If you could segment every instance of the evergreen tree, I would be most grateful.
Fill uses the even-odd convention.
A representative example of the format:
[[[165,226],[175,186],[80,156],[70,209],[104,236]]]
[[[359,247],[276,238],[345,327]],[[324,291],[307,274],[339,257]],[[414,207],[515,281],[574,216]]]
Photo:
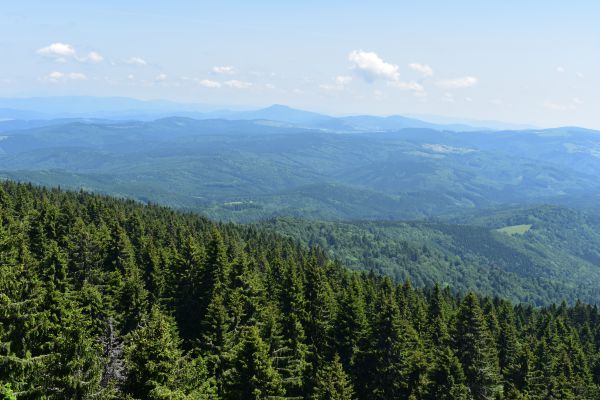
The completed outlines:
[[[230,319],[224,305],[223,295],[220,293],[216,293],[208,307],[206,317],[203,322],[201,341],[200,343],[203,348],[206,357],[209,370],[216,380],[218,385],[218,393],[222,394],[223,376],[225,368],[225,358],[232,345],[232,340],[229,325]]]
[[[176,279],[177,289],[175,294],[177,312],[176,317],[181,330],[181,334],[184,339],[189,341],[193,341],[198,338],[201,332],[201,324],[206,312],[206,306],[203,302],[208,295],[207,290],[210,290],[209,284],[204,281],[206,272],[205,268],[206,258],[206,254],[204,249],[193,237],[189,236],[184,242],[182,246],[183,248],[176,261]]]
[[[125,382],[125,391],[136,398],[145,399],[158,399],[183,398],[191,392],[199,397],[209,398],[213,388],[208,380],[206,371],[201,363],[190,361],[184,354],[180,347],[181,342],[173,318],[166,316],[158,306],[154,306],[147,317],[139,328],[132,332],[125,350],[125,366],[127,370],[127,378]]]
[[[479,300],[474,294],[469,293],[462,302],[457,319],[455,343],[458,356],[462,364],[468,385],[475,400],[494,400],[502,394],[502,389],[498,363],[498,358],[494,341],[489,331],[488,324],[479,305]]]
[[[267,346],[262,340],[257,326],[243,327],[240,342],[233,351],[230,368],[225,372],[223,399],[235,400],[240,399],[256,400],[263,399],[275,399],[284,395],[283,386],[279,375],[272,365]]]
[[[306,314],[305,328],[310,355],[310,369],[307,370],[308,374],[309,390],[314,386],[318,369],[322,366],[323,360],[331,349],[330,346],[330,331],[334,317],[334,301],[329,284],[326,278],[324,269],[319,263],[316,256],[312,255],[306,263],[306,280],[304,288],[307,311]]]
[[[308,348],[306,335],[302,321],[306,320],[305,315],[306,311],[303,286],[298,274],[296,264],[288,263],[280,281],[281,289],[277,291],[280,311],[278,317],[281,330],[281,341],[277,347],[273,349],[274,365],[282,377],[287,394],[291,396],[301,396],[304,392],[304,384],[308,369]],[[276,265],[282,265],[281,260],[277,260]]]
[[[465,383],[465,377],[460,362],[451,348],[446,347],[436,351],[433,365],[428,376],[429,380],[424,398],[428,400],[466,400],[470,399],[469,390]]]
[[[422,381],[426,374],[426,362],[422,348],[422,344],[412,326],[400,317],[400,311],[392,294],[391,282],[387,280],[383,289],[380,310],[377,314],[369,354],[371,368],[366,382],[362,383],[367,391],[362,396],[374,399],[407,398],[412,395],[418,395],[423,389]]]
[[[350,381],[341,364],[339,356],[336,354],[333,360],[325,365],[317,374],[317,383],[314,392],[313,399],[318,400],[352,400],[354,392]]]

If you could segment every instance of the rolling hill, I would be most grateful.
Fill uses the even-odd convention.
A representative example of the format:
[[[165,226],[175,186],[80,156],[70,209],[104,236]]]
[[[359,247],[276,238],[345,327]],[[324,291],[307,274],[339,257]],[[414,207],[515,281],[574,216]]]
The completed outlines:
[[[350,268],[392,276],[399,281],[410,279],[416,286],[425,287],[440,283],[465,292],[470,290],[539,305],[566,300],[572,302],[579,299],[598,304],[600,300],[600,220],[595,216],[556,206],[533,207],[490,211],[464,219],[460,223],[372,221],[342,222],[312,221],[289,218],[278,218],[263,222],[260,226],[295,239],[310,246],[318,245]]]
[[[600,195],[600,133],[576,128],[561,128],[552,130],[460,132],[415,128],[386,132],[341,132],[295,127],[268,120],[200,120],[174,117],[153,121],[77,121],[3,132],[0,144],[0,176],[43,184],[85,189],[202,212],[215,219],[249,221],[281,215],[307,216],[318,219],[380,219],[389,220],[426,218],[498,206],[547,203],[571,205],[577,199],[585,199],[588,206]]]

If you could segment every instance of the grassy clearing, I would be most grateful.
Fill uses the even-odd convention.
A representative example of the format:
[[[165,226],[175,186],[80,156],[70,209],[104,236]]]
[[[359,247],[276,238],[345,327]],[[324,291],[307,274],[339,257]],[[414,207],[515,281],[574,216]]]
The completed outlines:
[[[529,231],[533,225],[529,224],[523,224],[521,225],[517,225],[509,226],[498,229],[496,230],[499,232],[510,235],[522,235]]]

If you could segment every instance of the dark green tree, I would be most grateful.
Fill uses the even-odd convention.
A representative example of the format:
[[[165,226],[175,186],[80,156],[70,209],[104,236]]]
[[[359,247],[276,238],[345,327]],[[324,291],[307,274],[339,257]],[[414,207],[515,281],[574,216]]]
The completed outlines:
[[[348,376],[345,371],[338,355],[336,354],[331,362],[327,363],[317,374],[317,382],[312,399],[319,400],[353,400],[354,391]]]
[[[262,341],[258,328],[254,326],[244,327],[241,335],[240,342],[233,350],[230,366],[223,377],[224,383],[223,399],[235,400],[240,399],[256,400],[263,399],[275,399],[284,395],[284,391],[281,378],[273,367],[269,354],[268,346]]]
[[[457,353],[462,365],[472,396],[477,400],[494,400],[502,395],[502,387],[495,342],[489,330],[488,324],[479,304],[478,298],[470,292],[464,299],[460,307],[457,318],[455,342]]]

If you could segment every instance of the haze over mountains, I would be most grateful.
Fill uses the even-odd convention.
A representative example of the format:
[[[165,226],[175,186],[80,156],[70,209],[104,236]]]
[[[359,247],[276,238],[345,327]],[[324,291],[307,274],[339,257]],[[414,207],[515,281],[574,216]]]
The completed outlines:
[[[530,126],[493,121],[475,121],[435,116],[424,116],[420,118],[409,118],[398,115],[383,117],[364,115],[337,117],[295,109],[278,104],[263,108],[221,106],[173,102],[161,100],[145,101],[121,97],[65,96],[61,97],[12,98],[0,98],[0,120],[48,120],[52,119],[81,118],[131,120],[149,120],[177,116],[201,119],[254,120],[262,119],[276,121],[307,127],[331,130],[393,130],[411,127],[416,128],[429,128],[455,130],[498,129],[516,129],[533,128]]]

